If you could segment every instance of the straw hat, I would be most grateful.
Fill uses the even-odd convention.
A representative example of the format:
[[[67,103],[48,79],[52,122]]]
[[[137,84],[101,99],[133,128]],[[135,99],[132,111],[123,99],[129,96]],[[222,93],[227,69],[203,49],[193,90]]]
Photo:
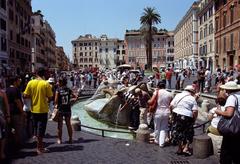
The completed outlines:
[[[187,91],[195,93],[195,89],[192,85],[188,85],[183,89],[186,91]]]
[[[240,90],[240,85],[239,85],[235,82],[233,81],[232,81],[225,83],[225,84],[220,86],[221,89],[230,90]]]

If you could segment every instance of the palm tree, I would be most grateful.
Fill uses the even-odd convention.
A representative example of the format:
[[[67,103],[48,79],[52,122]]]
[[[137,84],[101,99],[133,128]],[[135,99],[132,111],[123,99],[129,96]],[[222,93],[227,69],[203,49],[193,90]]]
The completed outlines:
[[[155,11],[155,8],[147,7],[143,9],[145,10],[144,11],[141,17],[140,16],[140,21],[143,26],[147,26],[148,28],[148,37],[145,37],[146,41],[147,57],[147,61],[148,69],[152,69],[152,26],[155,24],[161,23],[161,18],[160,14]]]

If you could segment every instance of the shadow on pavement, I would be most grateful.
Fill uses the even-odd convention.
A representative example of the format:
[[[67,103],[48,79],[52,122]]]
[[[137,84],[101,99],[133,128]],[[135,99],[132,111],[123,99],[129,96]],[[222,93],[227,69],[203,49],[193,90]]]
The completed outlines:
[[[63,152],[72,151],[76,151],[83,150],[84,147],[80,145],[66,145],[62,146],[50,147],[48,149],[51,151],[48,153],[55,152]]]
[[[100,141],[96,139],[88,139],[78,138],[78,139],[73,141],[73,143],[86,143]]]

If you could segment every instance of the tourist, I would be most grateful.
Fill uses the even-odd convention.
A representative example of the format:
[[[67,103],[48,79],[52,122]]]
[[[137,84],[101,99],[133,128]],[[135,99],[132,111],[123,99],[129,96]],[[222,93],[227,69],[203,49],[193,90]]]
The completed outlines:
[[[136,96],[138,99],[140,112],[140,116],[139,118],[140,124],[147,124],[147,109],[148,105],[147,103],[150,98],[150,95],[146,92],[140,89],[141,88],[136,88],[135,91]]]
[[[234,111],[237,110],[240,112],[239,101],[240,103],[240,85],[237,85],[235,82],[231,81],[219,87],[222,89],[226,90],[227,94],[229,95],[226,102],[225,106],[225,110],[223,111],[220,109],[216,109],[215,112],[217,115],[225,117],[230,118],[234,115]],[[226,164],[231,163],[238,164],[240,163],[239,152],[238,148],[240,147],[240,143],[239,136],[223,135],[223,139],[221,148],[220,159],[220,164]]]
[[[6,90],[6,94],[7,94],[10,111],[11,117],[11,126],[13,134],[14,140],[14,142],[18,148],[21,144],[23,144],[23,136],[22,131],[24,127],[24,121],[25,111],[24,113],[23,108],[22,97],[21,92],[19,88],[20,86],[21,80],[18,76],[14,76],[9,79],[9,85],[10,85]]]
[[[6,158],[4,150],[5,148],[5,142],[7,130],[6,127],[8,123],[9,125],[10,121],[10,112],[9,108],[8,101],[6,94],[2,91],[2,86],[1,86],[2,84],[0,83],[0,162]]]
[[[209,68],[207,68],[205,72],[205,91],[207,94],[210,90],[211,86],[211,79],[212,81],[211,73]]]
[[[184,154],[185,156],[189,156],[193,154],[190,150],[190,144],[192,143],[193,139],[194,131],[193,126],[198,114],[198,108],[196,100],[194,96],[195,96],[195,92],[194,88],[190,85],[188,85],[184,90],[182,93],[177,94],[174,98],[171,103],[171,107],[173,114],[174,120],[172,129],[172,136],[173,142],[178,144],[178,149],[176,153],[179,154],[177,155]]]
[[[66,124],[68,132],[69,138],[68,142],[71,143],[72,143],[72,135],[71,116],[71,97],[77,98],[70,89],[66,86],[67,84],[67,79],[60,78],[59,81],[59,88],[57,88],[55,95],[55,99],[54,104],[57,105],[58,110],[59,114],[58,121],[58,130],[57,135],[58,133],[58,138],[57,143],[60,144],[62,143],[62,135],[63,117],[64,117]]]
[[[171,84],[172,74],[172,70],[171,72],[170,68],[168,68],[166,74],[166,85],[168,89],[171,89]]]
[[[170,108],[169,108],[172,97],[171,93],[166,90],[165,87],[166,86],[165,83],[160,81],[158,85],[159,90],[156,90],[153,95],[153,96],[150,101],[149,99],[149,104],[153,103],[152,101],[157,98],[157,107],[154,116],[154,129],[155,143],[159,145],[160,147],[164,147],[165,145],[165,141],[167,137],[168,129],[168,121],[170,112]]]
[[[55,80],[53,77],[50,77],[48,80],[48,81],[51,86],[53,94],[53,96],[49,101],[49,105],[50,115],[53,111],[54,107],[54,94],[56,89]]]
[[[211,125],[208,127],[207,132],[211,133],[215,135],[220,135],[220,134],[217,128],[218,123],[221,117],[216,114],[215,111],[218,109],[222,111],[225,111],[225,107],[224,106],[226,102],[227,97],[226,97],[225,93],[224,95],[219,95],[216,100],[216,102],[217,106],[211,109],[208,114],[208,119],[211,120]]]
[[[200,92],[204,92],[204,84],[205,76],[205,72],[202,66],[198,72],[197,76],[199,84]]]
[[[155,86],[157,86],[159,81],[160,81],[160,75],[161,75],[158,69],[156,69],[155,74]]]
[[[177,80],[179,83],[179,89],[182,90],[184,85],[185,78],[185,74],[184,76],[185,72],[184,74],[185,70],[181,70],[181,71],[178,75],[178,80]]]
[[[49,108],[48,104],[48,100],[53,96],[52,89],[49,83],[45,80],[44,75],[45,77],[45,69],[40,67],[37,71],[37,77],[33,80],[30,81],[27,85],[26,90],[25,88],[24,94],[27,98],[31,98],[32,102],[32,111],[34,134],[37,138],[37,153],[40,154],[45,153],[50,151],[44,147],[43,142],[43,138],[45,134],[47,124]]]
[[[162,82],[166,84],[166,75],[165,68],[163,68],[161,72],[160,78]],[[158,85],[158,84],[157,83],[157,85]]]

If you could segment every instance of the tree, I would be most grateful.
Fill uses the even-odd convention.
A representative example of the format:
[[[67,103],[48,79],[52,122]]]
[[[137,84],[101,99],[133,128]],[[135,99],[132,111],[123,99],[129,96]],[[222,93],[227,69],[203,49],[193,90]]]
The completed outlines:
[[[143,26],[147,26],[148,31],[147,33],[147,37],[144,37],[146,42],[147,60],[148,69],[152,69],[152,39],[153,25],[156,24],[161,23],[161,18],[160,14],[156,12],[155,8],[147,7],[143,9],[145,10],[144,11],[141,17],[140,16],[140,21],[142,25]]]

